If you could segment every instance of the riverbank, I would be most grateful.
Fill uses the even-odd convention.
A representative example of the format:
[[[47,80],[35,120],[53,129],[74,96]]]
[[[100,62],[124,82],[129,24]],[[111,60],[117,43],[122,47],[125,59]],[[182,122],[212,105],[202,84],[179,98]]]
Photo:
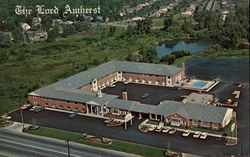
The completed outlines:
[[[176,59],[172,65],[181,65],[179,64],[183,63],[192,58],[199,57],[231,57],[244,58],[248,58],[249,56],[249,49],[235,50],[223,50],[217,51],[211,48],[211,49],[206,50],[201,52],[196,53],[189,56],[185,56],[181,58]]]

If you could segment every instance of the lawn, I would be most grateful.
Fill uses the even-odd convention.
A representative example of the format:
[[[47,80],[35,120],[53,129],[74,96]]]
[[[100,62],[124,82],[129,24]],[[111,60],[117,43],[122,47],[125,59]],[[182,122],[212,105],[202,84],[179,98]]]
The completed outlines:
[[[96,147],[98,147],[115,150],[125,152],[139,155],[147,157],[153,157],[151,156],[158,157],[162,157],[165,150],[165,149],[148,146],[143,145],[139,144],[131,143],[118,140],[112,140],[112,144],[111,146],[107,146],[107,145],[89,142],[84,141],[82,137],[82,134],[68,131],[55,129],[51,128],[41,127],[37,130],[31,130],[25,132],[32,134],[49,137],[63,140],[67,140],[88,145]]]
[[[215,134],[220,135],[227,134],[225,135],[230,136],[235,137],[236,135],[236,130],[238,129],[234,129],[233,133],[232,131],[231,133],[231,128],[232,124],[236,121],[233,120],[232,119],[228,125],[224,130],[220,131],[206,129],[200,128],[190,128],[190,129],[195,131],[199,131]]]

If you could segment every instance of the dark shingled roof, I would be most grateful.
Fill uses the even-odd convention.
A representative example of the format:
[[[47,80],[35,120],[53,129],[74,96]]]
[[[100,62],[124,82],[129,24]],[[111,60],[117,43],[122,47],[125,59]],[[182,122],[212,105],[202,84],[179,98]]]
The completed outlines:
[[[149,113],[154,114],[161,115],[165,115],[178,114],[181,116],[187,118],[185,119],[199,120],[207,122],[221,123],[223,120],[228,109],[229,108],[211,106],[211,105],[206,106],[206,105],[195,104],[187,103],[172,101],[163,101],[162,103],[157,106],[151,109]]]
[[[99,79],[105,76],[115,72],[118,71],[135,73],[139,73],[157,75],[162,75],[171,76],[181,71],[182,69],[177,67],[166,65],[159,64],[141,63],[136,62],[120,61],[110,61],[96,67],[86,71],[77,74],[60,81],[50,85],[57,88],[61,87],[70,88],[79,88],[90,83],[95,79]]]

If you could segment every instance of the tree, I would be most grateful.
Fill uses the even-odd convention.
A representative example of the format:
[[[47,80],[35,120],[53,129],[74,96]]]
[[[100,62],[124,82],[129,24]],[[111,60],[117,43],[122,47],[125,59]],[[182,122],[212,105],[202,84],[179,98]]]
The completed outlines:
[[[136,32],[139,34],[146,34],[151,33],[152,25],[152,20],[150,19],[146,19],[144,20],[140,20],[136,22],[137,26],[136,24]]]
[[[142,55],[142,59],[141,61],[145,62],[154,63],[158,62],[158,56],[155,48],[149,47],[151,48],[146,47],[142,47],[140,50],[139,54]]]
[[[182,25],[182,30],[186,33],[191,33],[193,30],[193,26],[191,22],[189,21],[185,21]]]
[[[64,33],[63,33],[65,36],[70,35],[76,32],[75,26],[71,25],[66,25],[62,28],[64,29]]]
[[[167,30],[171,25],[172,27],[173,21],[172,17],[166,17],[168,18],[164,19],[164,28],[162,29]]]

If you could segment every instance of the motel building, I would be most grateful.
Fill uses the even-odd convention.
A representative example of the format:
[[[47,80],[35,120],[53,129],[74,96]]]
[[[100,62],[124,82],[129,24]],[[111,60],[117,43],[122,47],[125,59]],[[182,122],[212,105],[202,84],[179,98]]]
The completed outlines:
[[[94,68],[77,74],[58,82],[52,84],[46,87],[39,89],[28,94],[28,100],[31,104],[41,106],[47,109],[66,112],[77,112],[86,116],[96,117],[106,119],[112,118],[116,121],[122,123],[127,129],[127,123],[132,124],[132,120],[135,115],[143,116],[153,120],[163,121],[166,124],[185,128],[192,127],[201,127],[211,129],[218,130],[227,126],[232,118],[233,110],[228,108],[218,107],[210,105],[204,105],[187,102],[165,101],[162,102],[157,106],[149,104],[142,104],[138,102],[128,100],[127,92],[121,92],[122,96],[120,100],[117,95],[106,94],[101,92],[102,89],[119,81],[126,83],[132,82],[135,83],[159,86],[174,87],[179,86],[185,77],[184,72],[184,67],[180,68],[166,65],[120,61],[110,61]]]

